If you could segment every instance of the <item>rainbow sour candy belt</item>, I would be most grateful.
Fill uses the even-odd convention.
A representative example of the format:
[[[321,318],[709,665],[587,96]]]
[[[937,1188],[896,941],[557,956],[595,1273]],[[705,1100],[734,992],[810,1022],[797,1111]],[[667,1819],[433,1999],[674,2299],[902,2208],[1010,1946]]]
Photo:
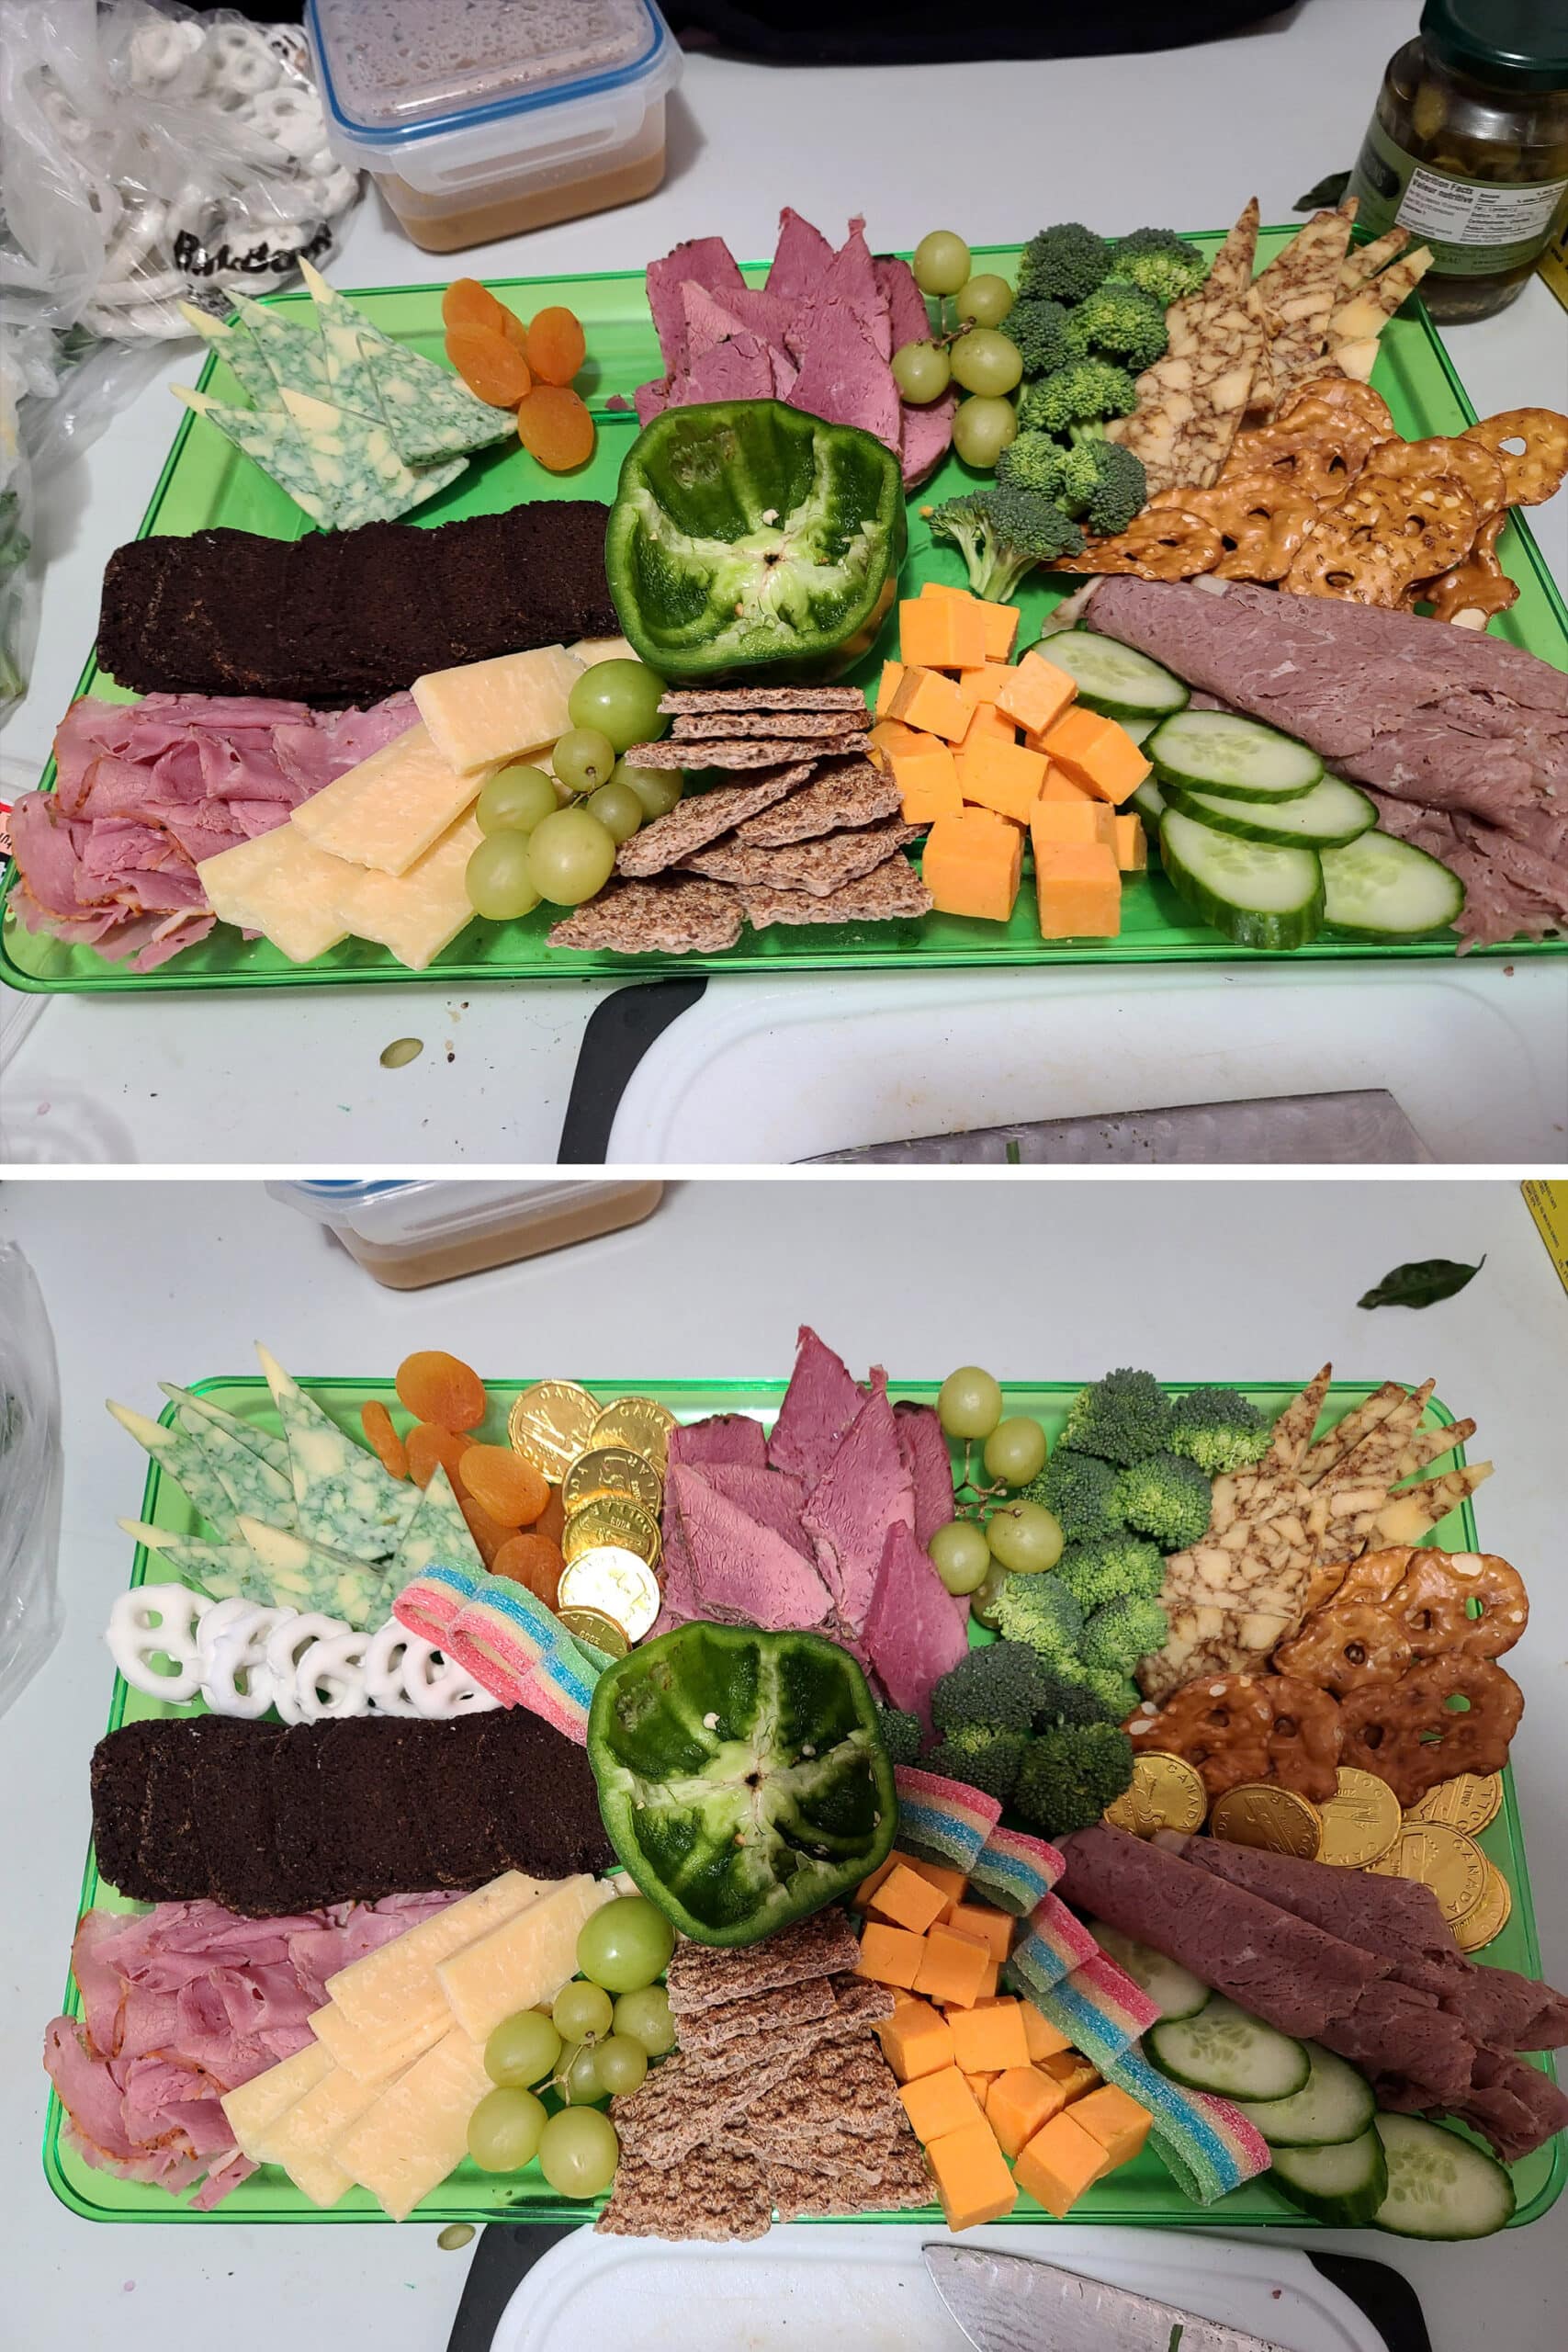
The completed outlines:
[[[457,1615],[477,1591],[482,1578],[469,1570],[433,1565],[399,1592],[391,1605],[391,1614],[407,1630],[446,1650],[446,1637]]]
[[[899,1841],[926,1859],[943,1861],[969,1875],[988,1838],[995,1830],[1001,1814],[1001,1804],[973,1788],[911,1767],[897,1767],[895,1776],[899,1801]]]
[[[525,1587],[511,1579],[488,1575],[475,1581],[476,1589],[441,1639],[443,1648],[504,1705],[524,1705],[579,1744],[584,1743],[589,1708],[597,1672],[553,1613]]]
[[[1031,1914],[1059,1880],[1066,1867],[1065,1859],[1055,1847],[1041,1838],[999,1827],[993,1829],[970,1872],[972,1885],[998,1906],[1019,1917]]]

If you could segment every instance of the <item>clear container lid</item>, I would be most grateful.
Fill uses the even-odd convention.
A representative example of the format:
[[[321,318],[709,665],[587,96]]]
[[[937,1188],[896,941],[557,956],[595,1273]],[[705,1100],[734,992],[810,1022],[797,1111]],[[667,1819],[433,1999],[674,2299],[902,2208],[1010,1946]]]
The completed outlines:
[[[327,107],[336,126],[355,137],[393,146],[615,89],[653,73],[675,46],[659,10],[649,0],[309,0],[308,17]]]
[[[602,1199],[613,1203],[633,1187],[626,1182],[566,1181],[514,1182],[455,1180],[271,1180],[265,1188],[272,1196],[331,1228],[348,1228],[363,1240],[381,1248],[407,1249],[467,1238],[506,1226],[521,1229]]]

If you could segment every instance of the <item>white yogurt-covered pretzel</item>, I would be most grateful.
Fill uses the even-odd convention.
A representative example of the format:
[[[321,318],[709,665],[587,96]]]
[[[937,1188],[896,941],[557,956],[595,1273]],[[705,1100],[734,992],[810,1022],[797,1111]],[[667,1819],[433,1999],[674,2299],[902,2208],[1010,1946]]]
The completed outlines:
[[[306,1719],[299,1693],[299,1670],[303,1656],[315,1642],[352,1630],[344,1623],[320,1611],[285,1611],[268,1637],[265,1662],[273,1682],[273,1702],[285,1724],[296,1724]]]
[[[208,1632],[213,1618],[232,1603],[222,1602],[210,1612],[200,1630],[204,1664],[201,1694],[212,1712],[249,1721],[260,1718],[273,1702],[275,1685],[266,1662],[267,1640],[280,1621],[291,1612],[245,1602],[213,1638]]]
[[[212,1604],[205,1596],[176,1581],[139,1587],[117,1597],[105,1635],[118,1671],[129,1685],[147,1694],[178,1704],[194,1699],[201,1686],[203,1665],[197,1641],[197,1623]],[[159,1672],[150,1661],[160,1653],[175,1662],[174,1673]]]
[[[417,1646],[426,1656],[417,1660],[412,1650],[404,1655],[403,1685],[416,1713],[428,1720],[443,1720],[477,1712],[488,1712],[499,1705],[499,1701],[477,1683],[467,1670],[423,1641]]]
[[[412,1716],[418,1712],[411,1694],[409,1679],[413,1652],[435,1657],[434,1646],[405,1628],[394,1618],[389,1618],[371,1637],[363,1663],[367,1699],[372,1711],[393,1715]]]
[[[368,1696],[364,1670],[364,1657],[369,1644],[369,1635],[350,1629],[313,1642],[299,1660],[293,1691],[303,1721],[311,1722],[362,1715],[368,1712]]]

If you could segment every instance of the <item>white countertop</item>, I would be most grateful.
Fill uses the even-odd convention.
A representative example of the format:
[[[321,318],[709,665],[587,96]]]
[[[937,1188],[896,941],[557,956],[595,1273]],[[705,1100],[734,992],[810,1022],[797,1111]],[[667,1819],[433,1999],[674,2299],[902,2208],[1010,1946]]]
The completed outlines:
[[[538,275],[635,266],[689,235],[721,232],[741,258],[771,251],[780,203],[792,201],[832,232],[860,211],[877,247],[909,246],[931,226],[958,227],[975,244],[1014,242],[1051,219],[1081,214],[1111,232],[1151,222],[1192,228],[1225,226],[1255,189],[1266,221],[1291,220],[1293,200],[1325,173],[1353,162],[1387,56],[1415,27],[1416,0],[1312,0],[1261,31],[1215,45],[1135,58],[827,72],[765,68],[694,56],[672,108],[669,176],[646,203],[447,258],[414,249],[372,192],[353,217],[332,275],[346,286],[424,281],[445,274]],[[8,1000],[15,1040],[4,1150],[13,1160],[142,1162],[553,1160],[581,1029],[609,983],[559,981],[446,990],[423,985],[164,998]],[[86,654],[104,560],[136,530],[178,421],[164,384],[189,372],[186,345],[63,481],[40,534],[52,551],[31,691],[6,733],[6,777],[23,787],[41,766]],[[1561,401],[1568,365],[1568,316],[1535,281],[1500,319],[1448,334],[1456,365],[1479,412]],[[1568,971],[1556,960],[1518,966],[1515,1001],[1539,1001],[1560,1024],[1568,1003]],[[1530,515],[1557,579],[1568,579],[1568,492]],[[1161,967],[1121,967],[1104,986],[1156,1018]],[[426,1041],[421,1058],[397,1070],[379,1068],[381,1047],[403,1035]],[[856,1012],[854,986],[843,983],[843,1018]]]
[[[112,2343],[116,2352],[265,2352],[299,2338],[389,2352],[442,2352],[466,2267],[425,2227],[95,2228],[54,2202],[39,2165],[44,2096],[38,2048],[62,1986],[88,1826],[87,1754],[105,1725],[112,1672],[99,1633],[131,1558],[114,1520],[137,1509],[142,1464],[101,1409],[106,1393],[148,1408],[159,1377],[183,1382],[247,1368],[254,1336],[299,1374],[386,1374],[414,1346],[450,1346],[499,1383],[568,1372],[613,1378],[784,1375],[800,1320],[810,1319],[857,1369],[882,1361],[895,1379],[939,1377],[963,1359],[986,1363],[1002,1378],[1091,1376],[1118,1363],[1145,1363],[1171,1379],[1304,1378],[1329,1354],[1343,1377],[1436,1377],[1440,1396],[1481,1425],[1474,1451],[1498,1463],[1476,1506],[1483,1542],[1517,1561],[1531,1585],[1532,1623],[1510,1662],[1529,1703],[1513,1751],[1547,1973],[1568,1982],[1567,1585],[1562,1576],[1562,1402],[1568,1301],[1513,1184],[1350,1181],[1333,1184],[1168,1182],[1129,1197],[1110,1182],[1052,1186],[969,1177],[959,1193],[939,1180],[706,1182],[674,1187],[649,1223],[584,1248],[421,1294],[382,1291],[318,1228],[248,1183],[12,1183],[0,1197],[0,1236],[19,1241],[40,1278],[59,1343],[67,1481],[61,1558],[67,1625],[58,1648],[0,1724],[0,1864],[6,1898],[0,2034],[0,2199],[8,2248],[0,2339],[13,2352]],[[1418,2287],[1437,2352],[1546,2352],[1560,2334],[1568,2200],[1533,2227],[1470,2247],[1424,2247],[1366,2233],[1310,2237],[1310,2244],[1388,2260]],[[1442,1254],[1473,1261],[1488,1262],[1461,1297],[1422,1314],[1359,1312],[1354,1300],[1397,1261]],[[1049,2232],[1028,2231],[1021,2249],[1050,2256]]]

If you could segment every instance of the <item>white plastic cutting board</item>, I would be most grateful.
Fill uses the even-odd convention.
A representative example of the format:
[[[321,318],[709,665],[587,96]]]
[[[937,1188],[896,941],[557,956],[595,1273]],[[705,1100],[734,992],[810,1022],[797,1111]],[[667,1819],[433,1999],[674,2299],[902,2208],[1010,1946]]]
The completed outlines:
[[[977,2228],[953,2241],[942,2231],[897,2226],[797,2224],[774,2228],[761,2240],[734,2245],[604,2237],[586,2228],[556,2244],[526,2275],[502,2317],[491,2352],[606,2352],[635,2344],[636,2352],[964,2352],[967,2340],[942,2307],[920,2258],[923,2245],[943,2242],[1032,2256],[1247,2330],[1292,2352],[1384,2352],[1382,2338],[1360,2312],[1294,2248],[1143,2231]]]

